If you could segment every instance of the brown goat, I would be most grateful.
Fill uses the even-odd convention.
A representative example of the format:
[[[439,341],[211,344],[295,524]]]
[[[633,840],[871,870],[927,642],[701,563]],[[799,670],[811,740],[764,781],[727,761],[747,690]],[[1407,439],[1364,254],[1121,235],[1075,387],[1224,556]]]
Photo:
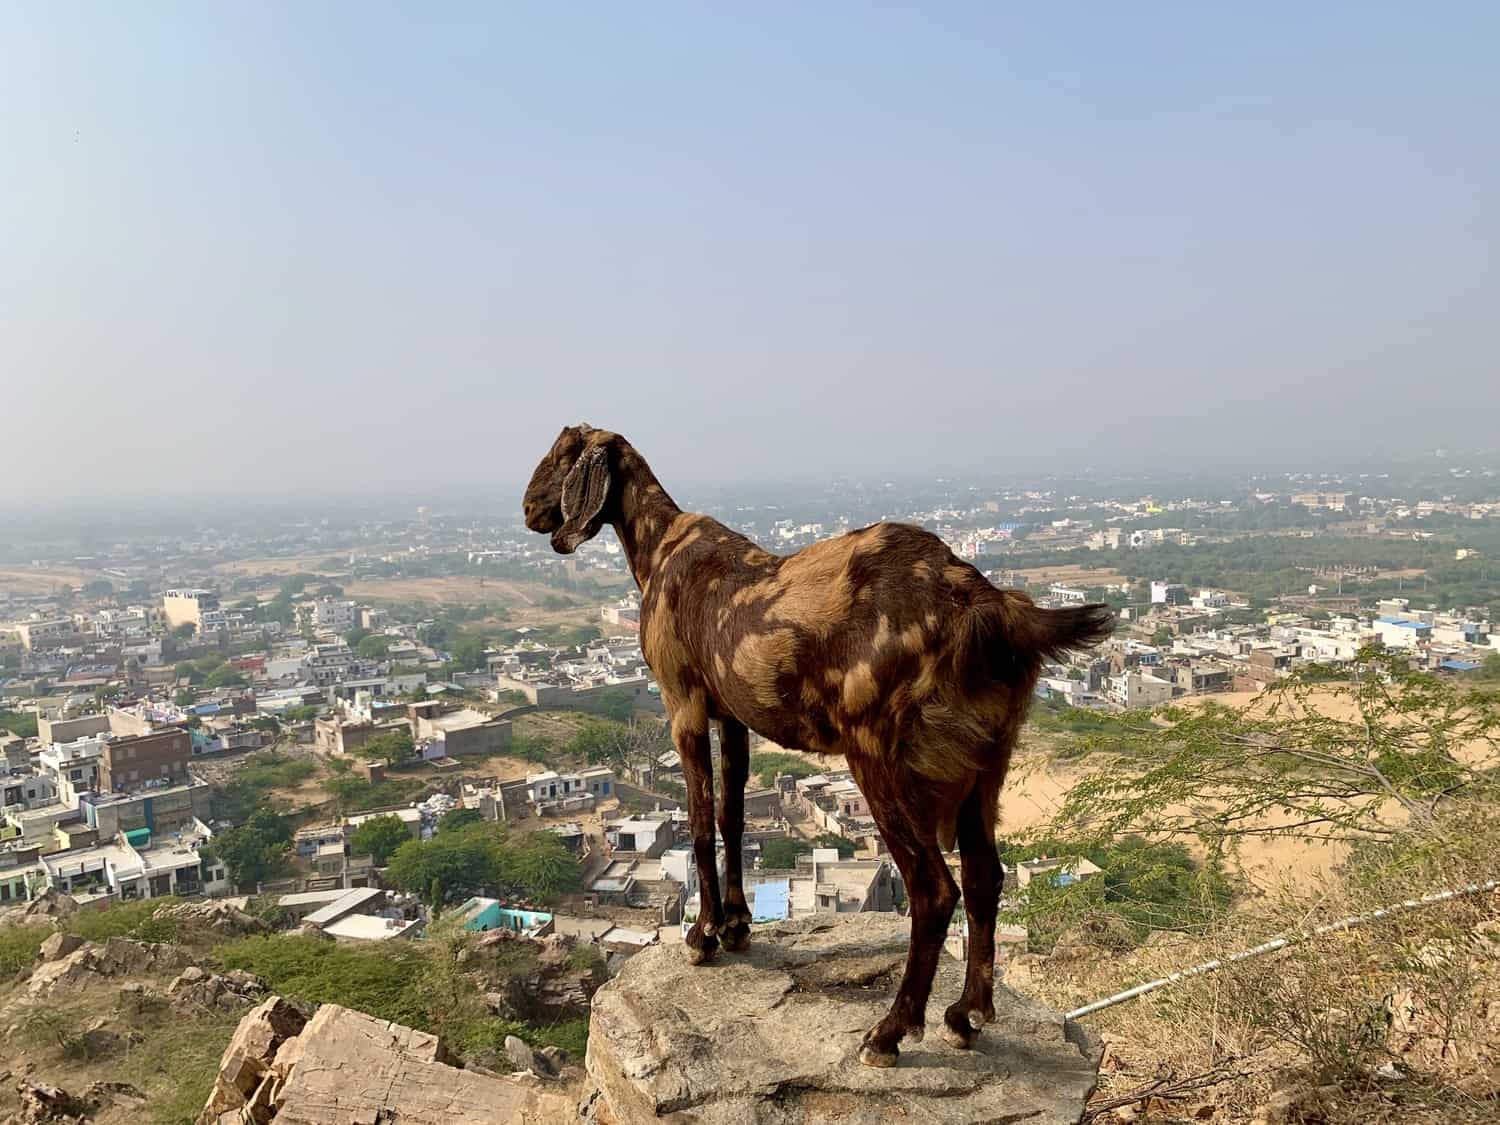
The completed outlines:
[[[748,775],[749,729],[785,747],[844,755],[906,884],[913,933],[902,982],[890,1012],[865,1035],[859,1058],[872,1066],[894,1065],[903,1035],[920,1041],[937,960],[959,894],[941,851],[959,847],[971,945],[963,994],[945,1013],[943,1036],[956,1047],[970,1048],[981,1025],[993,1016],[994,928],[1002,877],[994,839],[997,799],[1044,657],[1096,643],[1111,631],[1112,617],[1104,605],[1045,611],[1020,592],[999,590],[931,533],[903,524],[880,523],[778,558],[709,517],[679,510],[634,448],[619,435],[582,426],[564,429],[535,471],[523,501],[527,527],[550,535],[554,550],[569,554],[608,523],[615,528],[641,591],[642,650],[660,686],[684,771],[695,857],[702,887],[700,915],[685,939],[693,963],[747,946],[751,919],[742,884],[743,792]],[[721,898],[716,863],[709,721],[720,722],[722,771],[717,819],[726,847],[725,887]]]

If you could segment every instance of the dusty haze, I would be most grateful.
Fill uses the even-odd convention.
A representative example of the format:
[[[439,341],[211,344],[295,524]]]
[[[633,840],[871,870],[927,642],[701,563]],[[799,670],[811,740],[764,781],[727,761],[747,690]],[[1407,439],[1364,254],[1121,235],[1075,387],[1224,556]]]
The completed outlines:
[[[1258,6],[1235,15],[1161,7],[999,13],[986,4],[879,13],[862,4],[743,12],[649,6],[512,11],[450,3],[437,15],[365,5],[72,6],[23,2],[0,14],[0,410],[12,501],[153,493],[403,489],[462,481],[517,485],[562,424],[586,420],[631,436],[669,482],[1110,464],[1278,461],[1494,440],[1497,233],[1500,8],[1471,3],[1395,12],[1331,5]]]

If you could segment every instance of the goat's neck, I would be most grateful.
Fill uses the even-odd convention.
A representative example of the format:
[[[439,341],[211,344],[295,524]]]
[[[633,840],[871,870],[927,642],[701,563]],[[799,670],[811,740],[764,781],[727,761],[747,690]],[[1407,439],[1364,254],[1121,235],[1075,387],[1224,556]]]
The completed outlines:
[[[612,524],[625,552],[633,575],[642,589],[649,580],[653,556],[666,531],[681,511],[663,488],[643,458],[628,446],[619,461],[620,487],[617,517]]]

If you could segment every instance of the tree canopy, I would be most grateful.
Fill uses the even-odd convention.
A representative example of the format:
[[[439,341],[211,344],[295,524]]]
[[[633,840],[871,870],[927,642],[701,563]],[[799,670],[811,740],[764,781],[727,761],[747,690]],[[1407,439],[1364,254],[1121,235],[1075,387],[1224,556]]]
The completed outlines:
[[[223,861],[233,882],[238,886],[261,882],[283,866],[292,834],[287,818],[263,808],[252,813],[243,825],[220,832],[205,850]]]
[[[543,831],[511,835],[501,826],[485,821],[438,833],[426,841],[407,840],[392,855],[386,877],[402,890],[423,895],[435,906],[458,902],[486,891],[507,888],[544,902],[581,888],[581,872],[575,859],[555,834]]]
[[[407,729],[398,729],[393,731],[373,736],[354,751],[361,757],[383,761],[390,765],[398,765],[411,759],[415,752],[412,736]]]
[[[350,836],[350,845],[354,854],[370,854],[377,866],[383,866],[394,852],[404,844],[412,840],[411,835],[404,823],[395,815],[376,817],[361,824]]]

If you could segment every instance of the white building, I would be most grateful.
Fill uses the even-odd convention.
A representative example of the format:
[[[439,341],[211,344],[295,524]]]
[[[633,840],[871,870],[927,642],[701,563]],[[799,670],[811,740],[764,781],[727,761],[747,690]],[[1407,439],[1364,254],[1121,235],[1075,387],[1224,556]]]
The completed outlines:
[[[1387,648],[1400,649],[1414,649],[1419,645],[1430,641],[1432,636],[1432,626],[1423,622],[1394,618],[1377,618],[1374,624],[1376,636]]]
[[[1108,678],[1109,697],[1118,704],[1129,709],[1154,707],[1170,702],[1173,694],[1173,684],[1169,681],[1145,674],[1131,671]]]

